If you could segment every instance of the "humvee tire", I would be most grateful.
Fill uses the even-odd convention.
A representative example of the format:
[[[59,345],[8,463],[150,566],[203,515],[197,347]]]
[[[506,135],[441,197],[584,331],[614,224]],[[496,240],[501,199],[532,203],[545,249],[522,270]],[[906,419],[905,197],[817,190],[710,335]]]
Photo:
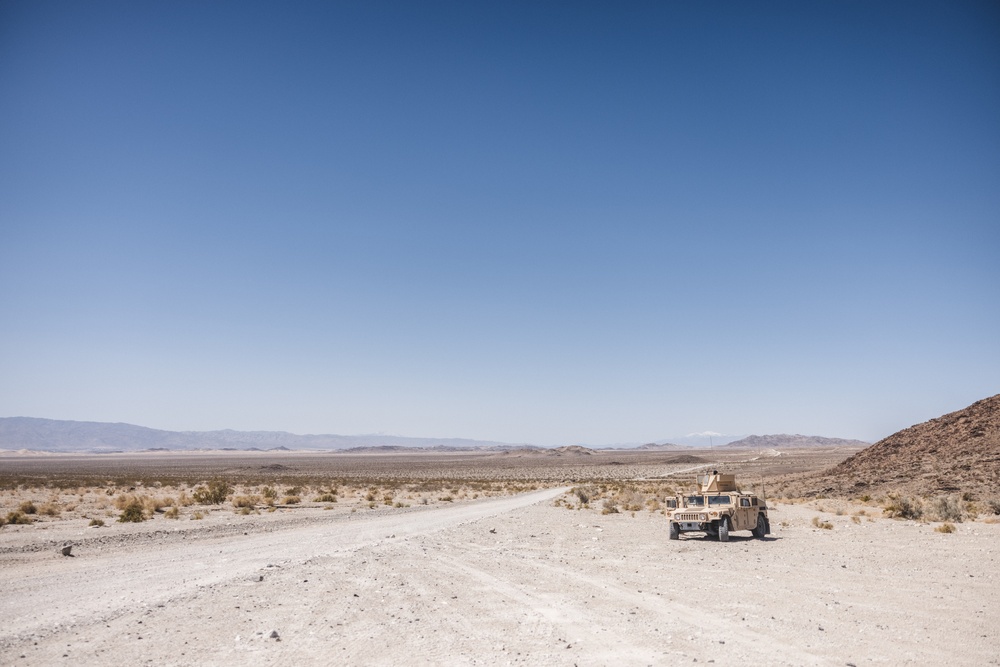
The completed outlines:
[[[724,542],[729,542],[729,523],[728,518],[724,517],[719,524],[718,533],[718,537],[719,541]]]
[[[751,531],[753,536],[758,539],[763,539],[767,532],[766,520],[764,518],[763,514],[758,514],[756,527]]]
[[[678,540],[680,532],[678,524],[674,522],[670,522],[669,527],[669,539],[674,540]]]

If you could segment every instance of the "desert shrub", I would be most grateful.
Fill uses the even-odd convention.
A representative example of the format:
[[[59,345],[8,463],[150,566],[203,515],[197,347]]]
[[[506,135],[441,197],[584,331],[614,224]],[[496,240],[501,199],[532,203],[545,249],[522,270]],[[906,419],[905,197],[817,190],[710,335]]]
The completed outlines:
[[[575,487],[571,490],[577,497],[582,505],[589,504],[591,498],[594,494],[592,487]]]
[[[267,501],[273,502],[277,499],[278,495],[277,491],[273,488],[269,486],[264,486],[262,490],[262,494],[263,498]]]
[[[612,498],[608,498],[603,501],[602,514],[606,515],[608,514],[619,513],[618,503]]]
[[[89,522],[89,526],[94,527],[100,527],[105,525],[105,523],[102,519],[98,518],[94,518]]]
[[[621,498],[622,504],[622,508],[626,511],[633,512],[641,510],[646,501],[646,498],[644,494],[638,491],[633,490],[626,493],[623,493]]]
[[[830,522],[822,520],[817,515],[811,521],[812,525],[818,528],[824,529],[828,530],[833,529],[833,524]]]
[[[956,532],[955,526],[950,523],[946,522],[936,527],[934,531],[947,534]]]
[[[18,511],[26,515],[31,515],[37,513],[37,508],[32,501],[28,500],[23,502],[19,505]]]
[[[233,498],[232,503],[235,508],[248,508],[252,509],[260,500],[256,495],[238,495]]]
[[[192,520],[201,520],[205,517],[201,511],[196,511],[194,512],[193,512],[190,518]]]
[[[168,498],[158,498],[151,496],[142,496],[139,499],[142,504],[145,511],[150,514],[160,511],[165,506],[173,505],[173,500]]]
[[[20,511],[12,511],[7,514],[5,521],[7,524],[16,525],[27,525],[33,523],[33,519],[29,516]]]
[[[856,524],[861,524],[861,520],[859,515],[856,514],[851,517],[852,522]]]
[[[897,493],[890,493],[885,505],[883,507],[883,513],[890,518],[919,519],[923,515],[923,510],[919,499],[903,496]]]
[[[173,506],[164,512],[164,517],[171,519],[178,519],[180,515],[179,507]]]
[[[126,505],[118,519],[119,522],[142,522],[146,520],[143,505],[139,500],[134,499],[127,505]]]
[[[53,502],[49,502],[41,506],[38,510],[39,513],[47,516],[51,516],[55,517],[60,515],[61,511],[57,504]]]
[[[961,522],[964,514],[962,503],[958,497],[954,496],[942,496],[931,499],[927,504],[928,506],[925,512],[932,520]]]
[[[301,497],[294,495],[288,495],[283,500],[283,504],[287,505],[298,504],[301,502]]]
[[[992,498],[985,501],[984,506],[986,511],[991,514],[996,515],[1000,515],[1000,498]]]
[[[286,490],[284,495],[289,496],[295,496],[299,495],[303,492],[300,486],[294,486],[287,489]]]
[[[337,497],[332,494],[329,493],[316,497],[313,502],[320,502],[333,503],[337,502]]]
[[[226,482],[222,480],[212,480],[207,486],[203,485],[196,488],[193,493],[194,500],[199,504],[206,505],[215,505],[222,504],[233,490],[231,486]]]

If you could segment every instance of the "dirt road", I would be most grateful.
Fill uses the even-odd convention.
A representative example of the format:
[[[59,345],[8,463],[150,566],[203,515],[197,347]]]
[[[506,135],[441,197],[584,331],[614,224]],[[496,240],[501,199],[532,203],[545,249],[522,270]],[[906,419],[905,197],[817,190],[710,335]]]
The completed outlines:
[[[835,526],[827,531],[810,525],[816,509],[783,505],[773,512],[774,536],[762,541],[737,533],[729,544],[686,536],[676,543],[667,540],[663,516],[642,511],[634,516],[558,508],[551,503],[561,490],[546,491],[441,508],[390,511],[380,516],[316,512],[285,522],[253,517],[191,532],[158,519],[138,527],[108,526],[100,537],[76,538],[75,557],[62,557],[54,547],[33,552],[22,533],[0,534],[0,663],[7,665],[96,664],[215,665],[438,664],[661,665],[704,663],[753,665],[998,664],[1000,609],[993,598],[1000,575],[1000,524],[959,524],[956,534],[936,534],[931,526],[880,519],[852,522],[849,516],[821,515]],[[50,532],[47,545],[66,536]]]

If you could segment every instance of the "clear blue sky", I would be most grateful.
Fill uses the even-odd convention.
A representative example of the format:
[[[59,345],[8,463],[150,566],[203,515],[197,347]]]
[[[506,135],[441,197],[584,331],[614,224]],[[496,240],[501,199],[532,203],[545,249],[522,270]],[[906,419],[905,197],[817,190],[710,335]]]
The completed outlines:
[[[704,430],[733,434],[791,432],[872,440],[1000,391],[1000,4],[995,2],[583,3],[501,2],[64,2],[0,0],[0,415],[125,422],[175,430],[248,429],[480,438],[548,445],[640,442]]]

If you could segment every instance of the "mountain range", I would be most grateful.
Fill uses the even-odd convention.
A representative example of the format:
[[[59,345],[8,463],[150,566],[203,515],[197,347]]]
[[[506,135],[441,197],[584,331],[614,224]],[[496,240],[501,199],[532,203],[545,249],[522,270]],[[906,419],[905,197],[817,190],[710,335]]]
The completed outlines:
[[[495,451],[534,449],[547,449],[528,444],[456,438],[426,438],[389,435],[301,435],[278,431],[238,431],[229,429],[212,431],[169,431],[122,423],[57,420],[26,417],[0,417],[0,450],[20,450],[91,453],[163,450],[290,450],[388,452],[406,449]],[[681,451],[697,448],[708,449],[710,443],[717,447],[754,449],[767,448],[830,447],[848,446],[863,447],[869,444],[861,441],[796,435],[773,435],[738,437],[713,434],[694,434],[683,438],[687,443],[659,442],[591,448],[572,446],[566,451],[601,450]]]
[[[859,440],[800,435],[776,434],[774,435],[751,435],[723,446],[727,448],[740,449],[782,449],[832,447],[854,447],[861,448],[868,447],[871,443]]]
[[[502,450],[526,445],[457,438],[427,438],[386,435],[299,435],[286,432],[221,430],[213,431],[168,431],[121,423],[89,422],[20,417],[0,418],[0,449],[13,450],[21,449],[56,452],[126,452],[162,449],[175,450],[347,450],[359,448],[491,449]]]

